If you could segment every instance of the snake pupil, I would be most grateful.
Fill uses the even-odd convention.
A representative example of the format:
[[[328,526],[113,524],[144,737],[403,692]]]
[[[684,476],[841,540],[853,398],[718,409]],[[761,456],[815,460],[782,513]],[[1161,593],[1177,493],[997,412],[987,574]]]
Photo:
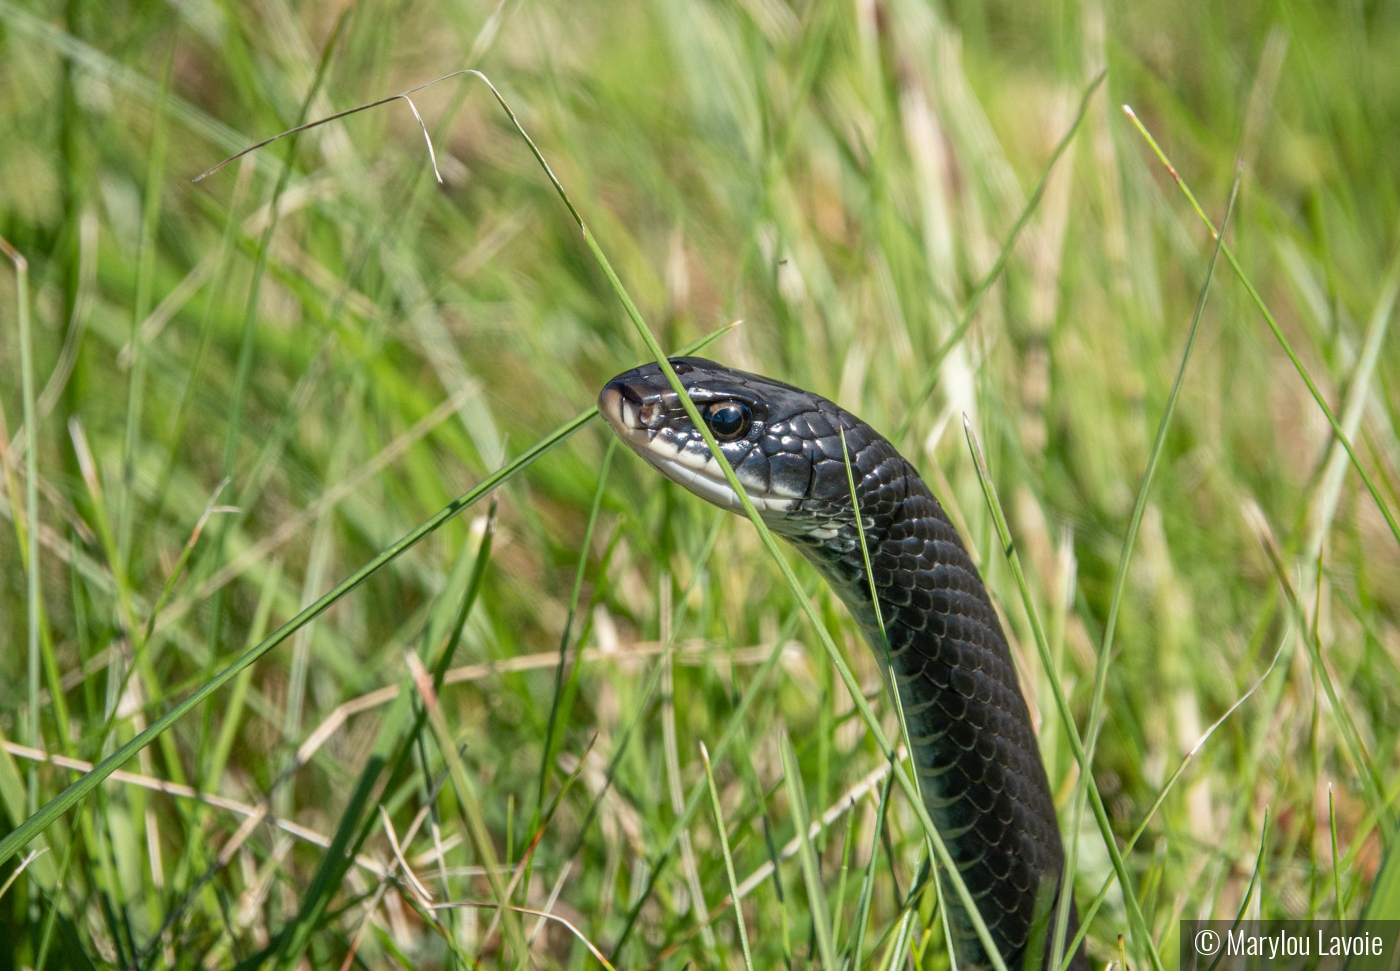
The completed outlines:
[[[737,439],[747,431],[751,421],[751,412],[748,406],[740,402],[728,401],[714,404],[707,411],[705,418],[716,438],[727,441]]]

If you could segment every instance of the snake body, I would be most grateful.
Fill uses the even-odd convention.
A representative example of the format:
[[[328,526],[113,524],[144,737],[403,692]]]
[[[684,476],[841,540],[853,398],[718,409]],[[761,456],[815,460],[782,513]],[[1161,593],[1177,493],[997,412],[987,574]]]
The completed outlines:
[[[799,548],[844,602],[879,659],[886,656],[866,574],[840,437],[844,433],[888,646],[888,663],[905,714],[921,795],[1010,971],[1037,971],[1021,967],[1033,925],[1058,888],[1064,853],[1050,789],[1005,636],[982,581],[955,529],[913,466],[865,422],[815,393],[698,358],[677,358],[671,363],[767,526]],[[616,376],[600,393],[600,410],[626,444],[671,480],[718,506],[741,512],[741,505],[657,363]],[[990,961],[956,895],[945,892],[960,967],[989,967]],[[1080,971],[1088,966],[1081,947],[1070,966]],[[1071,902],[1070,935],[1078,921]]]

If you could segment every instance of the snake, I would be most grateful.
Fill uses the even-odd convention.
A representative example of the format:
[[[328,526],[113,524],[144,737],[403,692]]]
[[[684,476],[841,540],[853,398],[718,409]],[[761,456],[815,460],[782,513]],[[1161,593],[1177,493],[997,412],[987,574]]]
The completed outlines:
[[[921,798],[1009,971],[1038,971],[1021,967],[1035,930],[1046,927],[1047,902],[1056,903],[1065,858],[1054,803],[1029,712],[1001,623],[977,568],[953,524],[914,466],[871,426],[825,397],[774,379],[739,371],[700,357],[678,357],[669,362],[765,525],[797,548],[845,604],[899,695]],[[742,513],[742,504],[658,363],[652,362],[616,376],[599,393],[599,409],[623,443],[667,478],[718,507]],[[957,894],[944,893],[955,953],[961,968],[990,968],[991,960]],[[1070,959],[1072,971],[1088,971],[1082,943]],[[1072,940],[1078,924],[1071,893],[1068,934]]]

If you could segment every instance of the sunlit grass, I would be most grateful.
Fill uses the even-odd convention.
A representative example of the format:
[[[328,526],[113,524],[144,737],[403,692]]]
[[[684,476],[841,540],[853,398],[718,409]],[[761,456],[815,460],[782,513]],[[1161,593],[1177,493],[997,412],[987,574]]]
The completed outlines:
[[[681,3],[356,6],[179,4],[133,15],[84,2],[0,8],[0,237],[28,262],[28,286],[0,282],[0,456],[4,463],[0,666],[0,934],[22,966],[446,966],[757,966],[949,966],[925,829],[890,767],[900,722],[855,625],[803,563],[784,581],[749,522],[717,513],[611,445],[592,403],[608,376],[743,319],[703,353],[826,393],[898,439],[960,527],[1007,622],[1061,814],[1092,959],[1171,964],[1181,916],[1393,914],[1397,866],[1377,875],[1393,824],[1400,673],[1395,307],[1400,23],[1381,8],[1361,19],[1326,7],[1212,10],[1151,5]],[[195,185],[190,178],[266,135],[467,67],[489,74],[572,200],[568,209],[480,82],[452,81],[268,147]],[[1243,182],[1208,301],[1198,308],[1216,246],[1203,214],[1223,212],[1239,158]],[[965,412],[985,452],[985,481],[954,426]]]

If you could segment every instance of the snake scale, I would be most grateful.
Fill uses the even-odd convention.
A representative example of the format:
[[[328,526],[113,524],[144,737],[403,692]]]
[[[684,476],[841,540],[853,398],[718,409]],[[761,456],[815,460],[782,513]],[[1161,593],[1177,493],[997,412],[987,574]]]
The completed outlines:
[[[1059,885],[1064,852],[1050,789],[1005,636],[978,572],[945,512],[912,465],[865,422],[823,397],[775,380],[731,369],[701,358],[676,358],[671,363],[758,511],[771,529],[796,546],[819,571],[851,612],[878,658],[885,658],[851,500],[841,440],[844,431],[889,650],[888,661],[906,718],[921,795],[1010,971],[1036,971],[1022,966],[1032,927]],[[625,443],[661,473],[711,503],[737,512],[743,508],[657,363],[651,363],[617,376],[600,392],[599,409]],[[991,966],[989,959],[956,895],[945,893],[960,968]],[[1087,971],[1083,947],[1071,959],[1072,971]],[[1078,922],[1071,902],[1070,935]]]

